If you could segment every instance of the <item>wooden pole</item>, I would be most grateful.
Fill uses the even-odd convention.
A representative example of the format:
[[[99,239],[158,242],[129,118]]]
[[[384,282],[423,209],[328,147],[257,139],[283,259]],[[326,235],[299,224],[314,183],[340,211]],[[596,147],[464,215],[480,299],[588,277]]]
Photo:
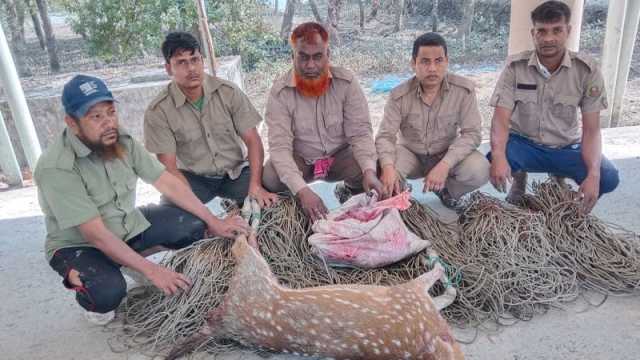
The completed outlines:
[[[205,50],[207,58],[207,62],[211,75],[216,75],[216,62],[214,46],[213,40],[211,34],[209,30],[209,26],[206,14],[204,0],[195,0],[198,14],[199,26],[201,37],[204,43],[205,43],[203,47]]]

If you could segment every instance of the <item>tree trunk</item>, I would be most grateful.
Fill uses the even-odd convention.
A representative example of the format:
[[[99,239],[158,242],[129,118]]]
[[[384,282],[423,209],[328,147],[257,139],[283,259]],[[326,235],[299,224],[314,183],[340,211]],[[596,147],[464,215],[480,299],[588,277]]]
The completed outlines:
[[[310,7],[315,19],[316,19],[316,22],[321,23],[323,23],[322,17],[321,16],[316,2],[314,1],[316,0],[308,0]]]
[[[296,0],[287,0],[282,22],[280,34],[280,38],[285,42],[287,42],[289,38],[292,28],[293,19],[295,12]]]
[[[371,9],[371,11],[367,20],[367,22],[371,21],[372,20],[376,17],[381,4],[381,0],[372,0]]]
[[[277,15],[279,8],[278,10],[279,0],[274,0],[274,15]]]
[[[364,4],[364,0],[360,0],[358,1],[359,9],[359,25],[361,30],[364,30],[365,16]]]
[[[30,76],[31,74],[27,66],[24,55],[24,52],[26,45],[24,37],[24,31],[20,31],[20,25],[18,19],[18,9],[15,0],[1,0],[5,8],[7,16],[6,18],[7,22],[8,32],[10,35],[10,46],[18,74],[21,76]]]
[[[332,44],[339,45],[339,40],[338,30],[339,16],[340,8],[342,4],[342,0],[328,0],[327,3],[328,7],[327,12],[327,26],[331,40]]]
[[[475,6],[475,0],[465,0],[463,7],[463,16],[461,25],[459,31],[458,35],[462,42],[463,53],[466,53],[466,48],[468,36],[470,35],[474,12]]]
[[[22,42],[22,46],[26,48],[25,25],[25,11],[26,9],[23,0],[14,0],[16,8],[17,17],[17,21],[19,36]]]
[[[36,10],[32,1],[29,1],[28,6],[34,30],[37,36],[41,49],[44,50],[46,49],[45,37],[43,32],[42,27],[39,16]]]
[[[50,68],[52,72],[60,72],[60,64],[58,58],[57,51],[57,47],[56,40],[54,35],[53,30],[48,13],[48,7],[47,0],[35,0],[39,11],[42,22],[43,28],[47,42],[47,47],[49,58]]]
[[[405,5],[405,0],[397,0],[396,3],[396,16],[395,21],[394,32],[396,32],[400,31],[403,27],[403,20],[404,16],[403,16]]]
[[[18,8],[15,0],[3,0],[3,1],[7,15],[7,26],[9,31],[11,47],[14,52],[19,52],[25,47],[24,30],[24,24],[21,25],[19,22]],[[22,31],[20,30],[22,26]]]
[[[433,0],[433,5],[431,17],[432,19],[432,31],[437,33],[439,25],[438,12],[438,5],[439,1],[437,0]]]

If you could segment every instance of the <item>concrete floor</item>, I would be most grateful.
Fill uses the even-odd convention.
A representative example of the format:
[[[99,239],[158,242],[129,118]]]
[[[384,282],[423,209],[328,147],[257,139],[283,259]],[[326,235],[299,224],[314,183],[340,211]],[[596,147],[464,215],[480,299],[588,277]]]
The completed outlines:
[[[84,319],[80,307],[75,303],[72,293],[64,290],[58,277],[45,262],[43,253],[44,225],[34,186],[0,193],[0,359],[151,359],[135,352],[115,353],[110,349],[113,334],[104,328],[88,324]],[[480,331],[476,341],[462,347],[468,359],[503,359],[524,360],[543,359],[640,360],[640,297],[609,298],[600,308],[589,308],[582,300],[562,310],[553,310],[528,322],[521,322],[496,332]],[[640,233],[639,211],[640,207],[640,196],[638,184],[640,177],[640,127],[604,130],[604,153],[619,166],[622,181],[618,190],[602,199],[595,209],[595,215]],[[140,204],[157,200],[157,193],[149,186],[140,186],[138,191]],[[415,193],[418,197],[441,212],[444,218],[452,219],[452,214],[440,206],[434,196]],[[459,339],[471,339],[475,334],[470,331],[455,330]],[[223,359],[258,359],[252,355],[230,354]],[[329,199],[331,186],[321,185],[318,189]],[[273,356],[272,359],[294,359],[293,357]],[[493,192],[487,185],[482,191]],[[328,206],[337,205],[334,199]]]

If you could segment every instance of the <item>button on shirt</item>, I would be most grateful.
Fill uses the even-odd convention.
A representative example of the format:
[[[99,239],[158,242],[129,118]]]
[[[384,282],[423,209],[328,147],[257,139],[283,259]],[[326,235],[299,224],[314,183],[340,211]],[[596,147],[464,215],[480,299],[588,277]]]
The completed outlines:
[[[498,81],[490,102],[490,106],[499,106],[513,111],[511,119],[511,131],[526,137],[537,143],[552,147],[562,147],[580,142],[581,138],[581,128],[578,118],[578,107],[584,113],[599,112],[607,108],[607,103],[603,77],[600,71],[589,57],[566,50],[559,69],[550,74],[546,74],[543,67],[534,51],[526,51],[509,57],[507,64]]]
[[[126,150],[124,158],[105,161],[85,145],[67,128],[39,159],[34,175],[38,190],[39,201],[44,214],[47,233],[45,248],[49,260],[55,251],[61,248],[80,246],[91,246],[81,235],[78,226],[100,215],[106,227],[117,237],[126,241],[134,237],[149,227],[149,223],[135,206],[135,196],[136,184],[138,177],[148,183],[154,183],[164,171],[164,166],[131,137],[121,129],[119,140]]]
[[[228,175],[232,179],[236,179],[248,164],[246,147],[240,136],[260,123],[261,117],[248,98],[236,85],[231,82],[205,74],[203,85],[203,101],[201,110],[189,103],[185,95],[173,80],[152,102],[145,113],[144,124],[144,132],[145,146],[150,152],[158,154],[176,154],[179,168],[201,175],[212,176]]]
[[[451,167],[455,166],[479,146],[481,139],[481,117],[477,104],[474,83],[470,80],[450,73],[445,76],[439,93],[431,105],[426,104],[422,98],[422,91],[418,80],[415,76],[393,89],[385,106],[384,115],[376,137],[376,146],[382,167],[396,162],[396,142],[403,145],[416,154],[425,155],[445,154],[443,158]]]

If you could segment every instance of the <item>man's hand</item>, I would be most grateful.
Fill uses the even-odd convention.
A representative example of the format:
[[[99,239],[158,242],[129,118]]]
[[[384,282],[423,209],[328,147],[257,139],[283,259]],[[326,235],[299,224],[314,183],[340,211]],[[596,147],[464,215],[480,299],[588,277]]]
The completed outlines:
[[[396,170],[394,165],[390,164],[383,167],[381,177],[383,188],[383,190],[387,197],[395,195],[401,192],[403,189],[400,188],[400,181]]]
[[[326,218],[328,211],[325,205],[320,197],[309,187],[305,187],[296,194],[296,196],[300,202],[304,212],[311,220],[313,222],[317,221],[317,220]]]
[[[239,235],[248,235],[250,231],[250,227],[245,220],[241,217],[237,215],[232,215],[221,219],[216,218],[207,225],[207,231],[208,235],[212,237],[217,236],[233,239]]]
[[[512,181],[511,169],[506,157],[502,156],[492,156],[490,171],[490,180],[492,184],[496,189],[498,191],[503,193],[507,191],[507,183]]]
[[[373,170],[369,169],[364,171],[363,176],[363,187],[366,192],[373,190],[377,192],[381,199],[387,198],[391,194],[386,193],[382,183],[378,178]]]
[[[163,291],[165,295],[169,296],[178,292],[179,290],[188,291],[191,286],[191,281],[185,276],[160,265],[151,263],[148,270],[143,273],[156,287]]]
[[[579,188],[579,192],[582,198],[582,204],[584,213],[586,214],[590,213],[593,208],[598,200],[599,194],[600,179],[598,175],[588,175],[585,179],[581,184]]]
[[[449,164],[445,161],[442,160],[432,168],[424,178],[424,183],[423,192],[432,191],[437,192],[442,190],[448,177],[450,168]]]
[[[248,195],[252,198],[256,200],[261,208],[269,207],[277,203],[279,199],[278,195],[273,193],[269,192],[260,185],[250,185]]]

